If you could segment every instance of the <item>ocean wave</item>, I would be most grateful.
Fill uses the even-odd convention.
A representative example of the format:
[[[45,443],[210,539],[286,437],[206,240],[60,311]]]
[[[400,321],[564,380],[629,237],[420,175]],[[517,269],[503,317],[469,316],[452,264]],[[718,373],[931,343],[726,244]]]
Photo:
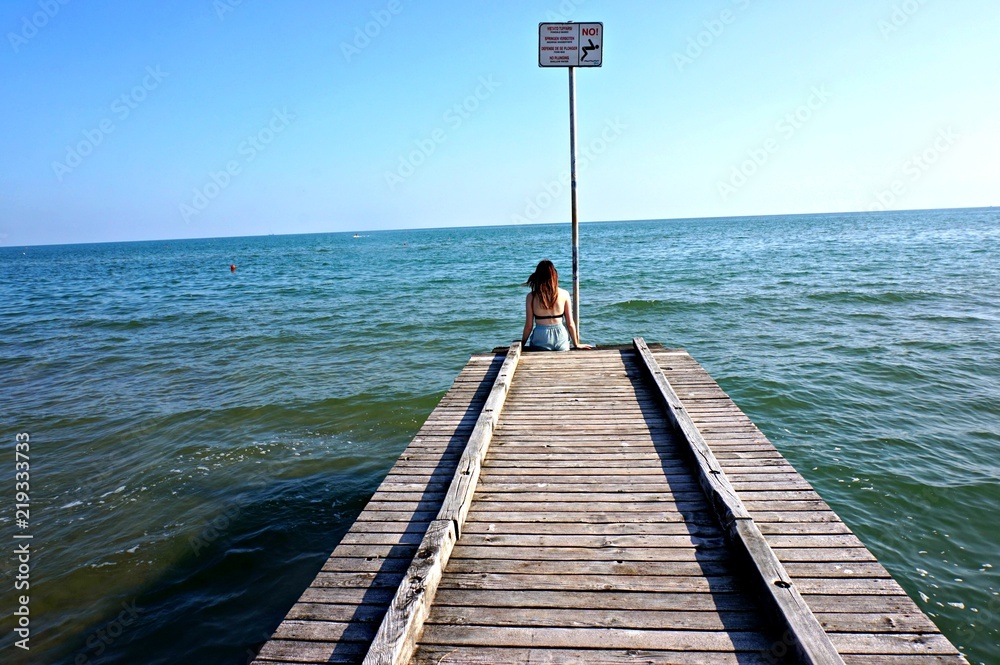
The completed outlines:
[[[805,297],[813,301],[830,303],[887,305],[902,304],[908,304],[940,298],[942,294],[926,291],[899,291],[869,292],[849,290],[844,289],[832,291],[815,291],[807,293]]]
[[[628,300],[615,302],[607,305],[603,308],[605,312],[611,315],[618,314],[642,314],[664,312],[671,308],[675,308],[679,306],[683,307],[684,304],[669,302],[653,299],[632,299]]]

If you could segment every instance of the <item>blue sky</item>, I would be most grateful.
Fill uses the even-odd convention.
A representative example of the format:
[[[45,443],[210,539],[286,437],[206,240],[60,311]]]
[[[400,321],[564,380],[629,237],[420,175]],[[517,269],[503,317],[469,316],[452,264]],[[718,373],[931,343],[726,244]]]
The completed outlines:
[[[0,10],[0,121],[0,245],[7,245],[569,221],[569,196],[560,180],[569,167],[567,71],[536,66],[539,21],[604,22],[604,66],[577,71],[580,217],[586,221],[983,206],[1000,204],[995,155],[1000,154],[1000,4],[993,0],[681,1],[521,0],[517,2],[178,0],[169,3],[144,1],[7,0]]]

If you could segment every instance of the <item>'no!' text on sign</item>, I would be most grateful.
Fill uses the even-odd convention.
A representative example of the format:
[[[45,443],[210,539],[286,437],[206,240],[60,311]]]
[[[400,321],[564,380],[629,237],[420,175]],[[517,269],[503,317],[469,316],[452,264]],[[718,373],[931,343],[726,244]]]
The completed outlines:
[[[539,23],[539,67],[600,67],[602,63],[603,23]]]

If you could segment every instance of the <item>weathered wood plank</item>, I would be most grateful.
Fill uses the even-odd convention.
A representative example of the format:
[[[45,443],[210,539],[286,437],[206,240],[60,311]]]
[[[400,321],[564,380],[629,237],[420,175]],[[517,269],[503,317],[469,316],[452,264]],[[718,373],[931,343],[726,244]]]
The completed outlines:
[[[959,655],[957,650],[941,633],[931,634],[900,634],[878,633],[874,634],[866,633],[832,633],[831,637],[839,650],[846,654],[903,654],[916,652],[931,655],[941,655],[950,656]]]
[[[437,607],[458,606],[470,606],[504,608],[534,608],[539,610],[558,609],[613,609],[639,611],[680,611],[725,612],[754,611],[756,606],[744,595],[736,593],[669,593],[610,590],[595,591],[580,590],[570,593],[554,590],[519,589],[515,590],[441,588],[436,601]]]
[[[435,613],[434,620],[428,622],[448,625],[513,626],[529,626],[555,628],[616,628],[658,630],[697,630],[701,631],[740,630],[759,630],[765,627],[759,613],[751,610],[726,612],[668,611],[640,611],[616,609],[550,609],[541,613],[533,608],[498,608],[486,606],[450,606]]]
[[[568,562],[591,561],[627,561],[672,562],[729,561],[730,556],[725,548],[666,548],[612,547],[589,548],[581,547],[529,547],[489,545],[485,546],[464,546],[454,555],[454,559],[468,558],[474,560],[530,558],[535,561],[544,561],[548,560]]]
[[[755,631],[695,631],[679,630],[669,631],[595,628],[582,629],[488,626],[456,626],[428,624],[421,639],[422,644],[548,648],[601,649],[618,648],[680,651],[729,652],[759,652],[771,648],[772,641]]]
[[[287,640],[272,639],[265,644],[257,656],[255,663],[268,663],[280,665],[282,663],[307,664],[336,664],[357,663],[367,649],[367,642]]]
[[[652,663],[659,665],[753,665],[774,665],[774,659],[762,654],[750,652],[733,653],[686,651],[659,651],[629,648],[615,650],[604,649],[503,648],[454,645],[420,645],[413,660],[414,665],[496,665],[500,663],[521,663],[533,665],[645,665]]]
[[[561,561],[529,559],[531,552],[524,552],[525,559],[482,559],[456,558],[450,562],[449,573],[487,574],[492,573],[546,575],[562,575],[570,579],[577,575],[636,576],[650,577],[697,577],[701,575],[723,576],[736,573],[728,560],[684,562],[671,561],[577,560]]]
[[[507,590],[609,591],[641,591],[665,593],[733,593],[745,590],[738,578],[731,575],[681,577],[639,577],[632,575],[606,575],[562,574],[550,575],[491,573],[454,573],[450,572],[442,580],[440,588]],[[854,587],[844,592],[859,593],[864,587],[862,580]],[[872,592],[878,591],[871,587]]]
[[[686,547],[724,546],[723,536],[715,529],[713,537],[701,537],[689,534],[675,535],[638,535],[630,533],[622,535],[568,535],[548,535],[516,534],[512,535],[498,534],[494,535],[474,534],[465,534],[462,539],[463,546],[496,546],[567,547]]]

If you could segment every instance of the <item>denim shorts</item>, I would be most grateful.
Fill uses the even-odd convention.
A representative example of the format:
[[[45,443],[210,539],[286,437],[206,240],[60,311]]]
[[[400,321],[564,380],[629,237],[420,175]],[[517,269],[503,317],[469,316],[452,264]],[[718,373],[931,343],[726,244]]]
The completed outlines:
[[[557,351],[566,351],[570,349],[570,342],[568,332],[565,325],[561,322],[553,324],[542,324],[536,323],[528,339],[528,347],[534,350]]]

